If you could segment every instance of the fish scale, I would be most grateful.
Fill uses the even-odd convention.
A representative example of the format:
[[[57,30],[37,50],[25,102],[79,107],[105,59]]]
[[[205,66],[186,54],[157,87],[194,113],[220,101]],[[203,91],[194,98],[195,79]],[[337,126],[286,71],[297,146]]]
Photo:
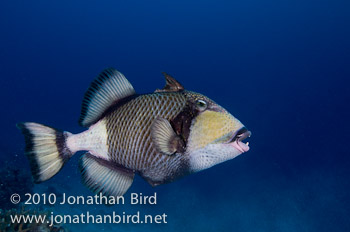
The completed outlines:
[[[159,116],[169,120],[173,119],[184,107],[186,102],[185,96],[172,93],[152,93],[154,94],[143,95],[138,97],[123,105],[117,110],[113,112],[106,117],[107,131],[108,136],[109,154],[113,160],[127,168],[134,170],[143,170],[155,165],[158,161],[162,162],[166,162],[174,157],[158,154],[155,149],[152,149],[152,145],[150,137],[150,128],[154,119]],[[140,144],[136,143],[140,140]]]

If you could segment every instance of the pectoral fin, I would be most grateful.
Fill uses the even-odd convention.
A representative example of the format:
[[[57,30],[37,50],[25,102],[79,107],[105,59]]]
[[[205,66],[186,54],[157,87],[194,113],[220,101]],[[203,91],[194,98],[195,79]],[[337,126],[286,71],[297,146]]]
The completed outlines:
[[[182,139],[175,133],[169,121],[163,118],[159,117],[157,117],[154,121],[151,127],[151,135],[153,143],[159,152],[163,153],[164,154],[171,155],[175,153],[176,152],[182,152],[184,149],[184,143]]]

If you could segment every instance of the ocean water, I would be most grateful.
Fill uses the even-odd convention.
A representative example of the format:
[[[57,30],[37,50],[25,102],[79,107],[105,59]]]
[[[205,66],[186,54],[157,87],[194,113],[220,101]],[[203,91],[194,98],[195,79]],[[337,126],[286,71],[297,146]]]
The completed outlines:
[[[115,67],[125,75],[138,93],[148,93],[164,86],[163,70],[172,75],[188,89],[207,95],[240,119],[253,133],[250,139],[250,151],[232,160],[169,184],[153,188],[138,176],[126,195],[126,204],[113,206],[97,205],[28,205],[52,212],[57,215],[89,213],[104,215],[114,211],[118,213],[167,214],[166,223],[138,224],[128,223],[112,224],[84,223],[64,225],[71,231],[284,231],[350,231],[350,157],[349,148],[350,90],[349,86],[350,68],[350,1],[331,0],[202,1],[18,1],[0,2],[0,89],[2,130],[0,144],[1,169],[8,179],[1,187],[1,192],[12,193],[28,189],[35,193],[78,195],[93,195],[81,183],[78,168],[79,153],[72,158],[58,175],[44,183],[23,189],[25,180],[30,179],[29,164],[24,154],[24,139],[14,124],[24,121],[38,122],[76,133],[83,131],[77,122],[84,93],[95,76],[106,67]],[[141,193],[146,196],[157,193],[157,205],[129,205],[130,193]],[[10,181],[17,169],[26,177]],[[17,207],[4,198],[1,208]]]

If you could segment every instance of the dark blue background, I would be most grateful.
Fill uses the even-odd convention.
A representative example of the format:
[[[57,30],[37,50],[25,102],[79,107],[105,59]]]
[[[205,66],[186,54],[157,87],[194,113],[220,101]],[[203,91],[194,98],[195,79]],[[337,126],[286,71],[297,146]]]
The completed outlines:
[[[343,0],[229,1],[1,1],[0,6],[0,87],[2,134],[0,144],[2,160],[14,160],[18,166],[29,171],[28,163],[23,154],[24,140],[14,124],[20,121],[35,121],[73,132],[83,131],[77,124],[83,94],[95,76],[106,67],[115,67],[127,77],[138,93],[152,92],[164,85],[162,70],[176,77],[187,89],[205,94],[227,109],[253,132],[250,142],[251,150],[238,158],[173,183],[153,189],[138,178],[130,191],[149,193],[157,190],[160,200],[157,206],[140,209],[167,213],[169,218],[167,225],[123,225],[105,226],[110,230],[120,231],[124,229],[160,231],[164,229],[171,231],[350,231],[349,168],[350,160],[348,146],[349,132],[350,22],[350,1]],[[78,156],[71,160],[59,175],[47,183],[60,189],[60,181],[76,188],[86,191],[80,183],[77,168]],[[94,231],[96,225],[81,225],[83,229]]]

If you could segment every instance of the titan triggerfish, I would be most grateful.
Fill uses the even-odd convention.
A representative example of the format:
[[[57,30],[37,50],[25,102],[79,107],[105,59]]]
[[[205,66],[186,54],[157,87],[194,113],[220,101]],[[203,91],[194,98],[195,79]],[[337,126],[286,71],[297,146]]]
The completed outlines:
[[[241,122],[212,100],[201,94],[186,90],[181,84],[168,74],[164,73],[166,81],[165,87],[149,94],[136,94],[133,87],[123,74],[112,68],[109,68],[100,73],[87,90],[83,100],[79,124],[89,129],[77,134],[59,130],[41,124],[30,122],[16,124],[24,135],[26,144],[25,151],[30,163],[33,179],[35,183],[46,181],[58,173],[65,163],[78,151],[88,151],[80,157],[79,165],[83,183],[95,193],[101,193],[106,196],[120,196],[126,193],[133,181],[135,173],[139,175],[153,186],[171,182],[183,176],[209,168],[215,165],[234,158],[250,149],[248,144],[241,141],[252,135]]]

